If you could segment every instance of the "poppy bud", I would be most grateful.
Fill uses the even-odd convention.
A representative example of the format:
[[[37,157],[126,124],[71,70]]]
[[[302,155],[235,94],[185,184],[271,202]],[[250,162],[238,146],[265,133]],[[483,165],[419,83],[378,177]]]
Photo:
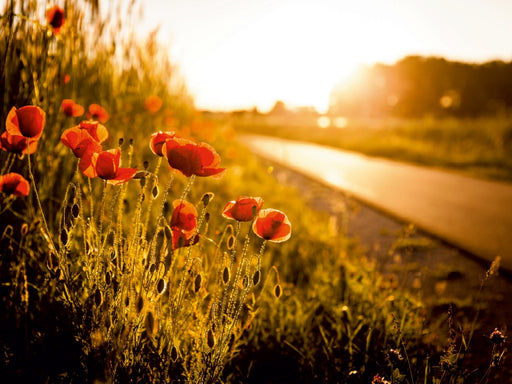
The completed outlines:
[[[74,218],[78,218],[80,210],[79,206],[75,202],[72,207],[71,212]]]
[[[259,283],[260,279],[260,271],[258,270],[254,273],[253,278],[253,285],[255,286]]]
[[[207,344],[210,349],[212,349],[213,348],[215,344],[215,340],[214,335],[212,329],[209,329],[207,335]]]
[[[103,299],[101,291],[100,291],[98,287],[95,291],[94,296],[95,305],[99,307],[102,303]]]
[[[227,284],[229,281],[230,277],[229,268],[226,266],[223,271],[223,280],[224,284]]]
[[[166,286],[166,283],[164,279],[162,278],[161,277],[158,281],[157,286],[157,290],[158,294],[162,294],[165,290]]]
[[[155,185],[152,190],[152,195],[154,199],[157,198],[157,197],[159,193],[159,189],[157,185]]]
[[[194,292],[197,293],[201,287],[201,276],[202,275],[198,274],[195,279],[194,284]]]
[[[276,286],[274,288],[274,294],[277,299],[279,299],[280,298],[282,294],[282,290],[280,284],[276,284]]]
[[[172,346],[170,356],[172,361],[175,362],[176,362],[178,358],[178,354],[177,350],[175,346]]]

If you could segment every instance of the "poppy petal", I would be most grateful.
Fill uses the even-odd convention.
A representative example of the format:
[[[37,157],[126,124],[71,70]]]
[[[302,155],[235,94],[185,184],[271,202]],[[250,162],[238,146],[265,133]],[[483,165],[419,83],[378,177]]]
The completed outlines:
[[[29,183],[24,177],[17,173],[13,172],[8,174],[2,175],[0,177],[0,191],[7,194],[17,196],[28,196],[30,188]]]

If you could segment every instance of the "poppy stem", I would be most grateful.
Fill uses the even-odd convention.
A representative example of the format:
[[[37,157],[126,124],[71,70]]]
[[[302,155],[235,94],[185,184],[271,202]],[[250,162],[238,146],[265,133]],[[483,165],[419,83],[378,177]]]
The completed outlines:
[[[0,174],[4,175],[3,174],[9,173],[10,170],[14,162],[15,158],[15,154],[11,153],[9,153],[7,160],[4,164],[0,173]]]
[[[187,184],[180,198],[181,201],[184,201],[186,198],[191,189],[192,186],[195,180],[196,175],[192,174],[194,175],[191,175]]]
[[[58,254],[57,249],[51,235],[44,213],[38,192],[37,187],[34,176],[32,172],[30,156],[30,152],[27,152],[28,168],[29,176],[33,185],[34,194],[36,199],[42,220],[44,228],[42,229],[46,232],[44,237],[48,239],[51,250]],[[27,138],[27,148],[29,144],[29,138]]]
[[[98,249],[102,249],[102,239],[103,223],[104,209],[106,197],[107,186],[107,182],[105,179],[103,182],[103,186],[101,204],[99,217],[98,232],[98,241],[99,241],[98,245]]]

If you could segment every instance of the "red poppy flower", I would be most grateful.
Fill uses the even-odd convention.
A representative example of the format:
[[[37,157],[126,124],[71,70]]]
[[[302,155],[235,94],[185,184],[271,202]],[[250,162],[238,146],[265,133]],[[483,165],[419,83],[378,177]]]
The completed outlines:
[[[135,168],[119,168],[121,153],[119,149],[114,149],[97,153],[93,153],[91,157],[83,157],[80,162],[79,167],[86,177],[99,177],[114,185],[120,184],[132,179],[137,171]]]
[[[84,110],[83,106],[80,105],[75,103],[72,99],[64,99],[61,106],[62,110],[66,116],[71,117],[76,117],[80,116],[84,114]]]
[[[53,34],[56,35],[58,34],[65,21],[65,14],[63,9],[56,5],[47,10],[46,15],[47,20],[48,24],[52,27]]]
[[[106,127],[96,121],[87,121],[83,120],[79,125],[69,129],[65,131],[61,137],[69,130],[77,128],[78,129],[84,130],[95,140],[100,144],[104,142],[109,136],[108,129],[107,131]]]
[[[176,227],[172,228],[173,239],[172,237],[173,251],[181,247],[187,247],[195,244],[199,241],[200,235],[196,234],[196,230],[188,231],[184,231]]]
[[[181,200],[174,200],[173,203],[173,214],[170,222],[171,228],[176,227],[186,231],[196,230],[195,229],[197,225],[197,218],[198,214],[196,209],[193,204],[189,202]]]
[[[29,139],[29,147],[27,150],[27,138],[23,136],[19,135],[12,135],[6,130],[0,137],[0,149],[13,153],[20,154],[32,154],[37,150],[38,140]]]
[[[174,208],[170,224],[173,235],[173,249],[175,249],[192,245],[198,242],[199,238],[199,234],[196,233],[197,225],[197,211],[193,204],[189,202],[181,200],[176,200],[172,203]]]
[[[29,183],[24,177],[17,173],[8,173],[10,174],[0,175],[0,191],[7,194],[11,195],[20,196],[27,196],[29,193]]]
[[[99,105],[97,104],[90,104],[88,110],[88,117],[93,120],[97,120],[102,123],[106,123],[109,119],[109,115],[105,109]]]
[[[80,128],[80,126],[76,126],[65,130],[62,134],[60,139],[62,143],[73,151],[74,155],[78,158],[82,158],[87,155],[92,156],[93,153],[100,152],[102,151],[102,147],[100,143],[94,138],[91,135],[87,129]]]
[[[291,235],[291,224],[288,218],[283,212],[273,209],[265,209],[260,211],[252,226],[253,232],[258,236],[266,240],[278,243],[288,240]]]
[[[188,177],[192,175],[203,176],[207,176],[220,175],[226,168],[218,168],[220,161],[220,157],[216,152],[214,148],[205,143],[196,143],[190,140],[175,137],[166,141],[162,148],[162,152],[168,161],[170,167],[179,171],[184,175]]]
[[[241,196],[235,201],[231,201],[227,203],[223,210],[222,214],[225,218],[232,219],[239,221],[251,221],[253,218],[254,211],[259,212],[263,204],[263,199],[260,197],[249,197]]]
[[[175,131],[170,131],[162,132],[164,131],[160,131],[152,134],[150,140],[150,148],[153,153],[159,156],[163,156],[162,149],[162,147],[166,140],[173,138],[177,135]]]
[[[20,135],[34,140],[38,140],[42,134],[45,123],[45,112],[40,108],[36,106],[25,106],[18,109],[13,107],[8,114],[6,121],[6,130],[12,135]]]
[[[162,100],[159,96],[155,95],[150,95],[152,96],[149,96],[145,99],[144,106],[150,113],[154,113],[158,112],[162,105]]]

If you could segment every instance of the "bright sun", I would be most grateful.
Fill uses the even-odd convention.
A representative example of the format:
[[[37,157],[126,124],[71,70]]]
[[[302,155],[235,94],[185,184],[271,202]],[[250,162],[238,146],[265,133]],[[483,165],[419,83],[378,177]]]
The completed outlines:
[[[214,49],[205,55],[204,60],[198,61],[190,68],[184,68],[190,75],[192,92],[195,87],[202,90],[196,97],[197,105],[205,104],[212,105],[212,100],[216,100],[219,109],[228,108],[245,108],[257,105],[261,110],[269,109],[278,98],[291,106],[310,105],[322,112],[328,108],[329,96],[334,84],[347,77],[362,63],[397,59],[403,52],[397,52],[397,47],[403,46],[404,33],[390,15],[383,16],[380,12],[369,13],[354,7],[348,10],[346,4],[342,10],[337,4],[285,2],[253,19],[251,23],[242,26],[232,32]],[[237,95],[238,105],[232,106],[232,95]],[[230,100],[228,106],[223,100]]]

